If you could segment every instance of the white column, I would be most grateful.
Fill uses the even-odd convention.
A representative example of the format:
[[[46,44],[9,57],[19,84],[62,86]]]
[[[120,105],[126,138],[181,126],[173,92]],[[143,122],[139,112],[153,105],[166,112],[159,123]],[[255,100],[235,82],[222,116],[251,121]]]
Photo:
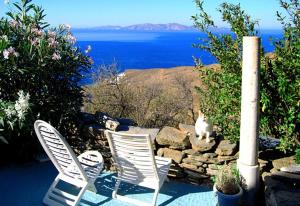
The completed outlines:
[[[258,113],[259,95],[259,79],[260,57],[260,38],[252,36],[254,37],[243,37],[243,53],[242,76],[242,86],[241,109],[240,141],[239,158],[237,163],[241,176],[243,177],[246,184],[246,199],[245,203],[251,205],[255,205],[256,193],[259,187],[259,177],[258,154],[258,143],[259,117]]]

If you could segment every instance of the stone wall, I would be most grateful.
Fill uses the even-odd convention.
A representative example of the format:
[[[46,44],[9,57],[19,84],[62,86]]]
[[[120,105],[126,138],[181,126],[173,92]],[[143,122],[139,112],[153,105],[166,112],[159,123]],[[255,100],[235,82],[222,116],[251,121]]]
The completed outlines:
[[[177,128],[167,126],[161,129],[149,129],[138,127],[128,120],[120,119],[113,119],[109,117],[109,121],[117,121],[118,123],[117,131],[128,133],[150,134],[153,141],[153,146],[155,154],[159,156],[171,158],[172,160],[172,165],[169,174],[170,177],[198,184],[207,183],[211,183],[210,178],[211,176],[215,175],[220,165],[235,163],[238,157],[238,145],[223,139],[215,135],[211,138],[208,144],[205,139],[199,140],[195,133],[195,129],[193,125],[179,124]],[[93,115],[85,113],[81,131],[83,135],[88,141],[86,142],[85,149],[96,149],[103,155],[105,163],[105,169],[108,170],[116,170],[115,169],[112,163],[110,149],[106,138],[104,134],[105,129],[107,129],[107,125],[103,119],[103,115]],[[267,162],[259,161],[261,167]]]
[[[210,177],[216,174],[218,167],[226,162],[228,164],[234,163],[238,157],[237,150],[238,149],[237,145],[221,138],[217,137],[211,137],[208,143],[204,140],[206,139],[200,140],[196,137],[194,125],[179,124],[179,128],[168,127],[164,127],[158,134],[156,138],[157,146],[157,155],[170,158],[174,161],[170,170],[169,176],[176,178],[184,178],[184,180],[197,184],[210,182]]]

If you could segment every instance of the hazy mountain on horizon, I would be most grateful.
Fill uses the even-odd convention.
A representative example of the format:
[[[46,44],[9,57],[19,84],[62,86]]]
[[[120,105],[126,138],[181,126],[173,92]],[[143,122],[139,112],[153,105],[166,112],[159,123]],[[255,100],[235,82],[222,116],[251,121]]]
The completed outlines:
[[[146,31],[152,32],[150,31],[157,32],[181,32],[179,31],[186,32],[198,32],[200,31],[192,26],[189,26],[177,23],[159,24],[148,23],[144,23],[142,24],[137,24],[126,26],[122,26],[108,25],[93,27],[76,27],[72,29],[72,31],[77,32],[84,32],[111,31],[143,31],[148,32]],[[231,33],[231,29],[230,28],[222,27],[213,27],[209,30],[216,33]],[[282,29],[271,28],[267,28],[265,29],[261,29],[261,31],[275,32],[282,31]]]
[[[192,26],[188,26],[176,23],[160,24],[145,23],[143,24],[138,24],[126,26],[118,26],[108,25],[95,27],[79,28],[73,28],[73,31],[79,31],[83,30],[88,31],[94,31],[111,30],[130,31],[196,31],[196,29]]]

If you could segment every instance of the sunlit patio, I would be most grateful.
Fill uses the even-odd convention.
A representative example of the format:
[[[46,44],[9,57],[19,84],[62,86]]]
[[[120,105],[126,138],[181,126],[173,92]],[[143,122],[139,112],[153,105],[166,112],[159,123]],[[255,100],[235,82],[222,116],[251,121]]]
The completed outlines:
[[[32,163],[21,166],[13,166],[0,169],[0,181],[1,205],[27,206],[43,205],[42,200],[50,185],[57,174],[57,171],[51,162],[44,163]],[[216,200],[213,191],[209,188],[202,186],[198,186],[172,181],[165,182],[159,194],[157,204],[161,206],[168,205],[187,205],[192,206],[196,205],[209,206],[216,206]],[[109,206],[116,205],[125,206],[130,204],[111,199],[111,196],[115,182],[115,175],[112,173],[104,173],[96,180],[97,194],[90,191],[86,191],[79,205],[93,206],[100,205]],[[123,184],[120,188],[120,193],[126,191],[126,195],[141,200],[150,202],[152,197],[153,191],[145,188],[133,186],[128,184]]]

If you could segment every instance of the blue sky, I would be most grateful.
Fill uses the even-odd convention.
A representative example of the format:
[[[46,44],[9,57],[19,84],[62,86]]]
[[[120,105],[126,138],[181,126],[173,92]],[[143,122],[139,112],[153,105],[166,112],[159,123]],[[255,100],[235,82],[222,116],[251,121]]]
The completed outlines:
[[[144,23],[171,23],[175,22],[187,25],[192,25],[190,18],[193,15],[198,13],[193,0],[32,0],[37,4],[42,6],[45,10],[47,15],[46,20],[53,25],[65,23],[72,25],[72,27],[92,27],[104,25],[122,25],[120,26]],[[261,29],[281,28],[276,19],[276,12],[277,10],[281,11],[278,0],[227,0],[227,2],[234,3],[240,3],[243,9],[255,19],[259,20]],[[225,27],[227,26],[220,20],[220,16],[216,10],[218,7],[224,0],[204,0],[204,6],[206,10],[214,19],[218,26]],[[3,0],[0,3],[0,15],[3,16],[8,9],[8,6],[4,4]]]

